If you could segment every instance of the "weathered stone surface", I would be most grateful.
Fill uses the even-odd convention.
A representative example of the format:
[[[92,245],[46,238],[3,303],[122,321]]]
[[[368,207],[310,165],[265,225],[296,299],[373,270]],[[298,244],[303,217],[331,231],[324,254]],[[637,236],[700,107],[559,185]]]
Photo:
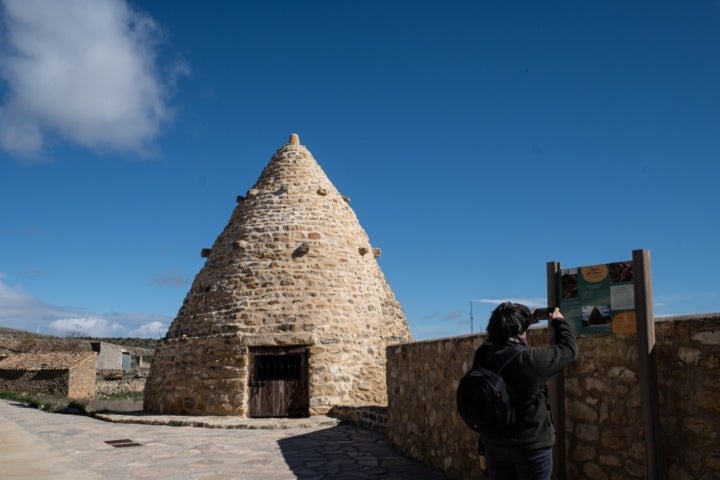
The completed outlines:
[[[127,393],[143,392],[146,380],[145,378],[139,378],[135,379],[123,380],[118,381],[98,380],[96,382],[95,393],[99,396],[103,395],[107,396],[129,394]]]
[[[596,480],[608,480],[609,476],[603,471],[601,467],[594,463],[586,463],[583,467],[583,471],[585,474],[585,478]]]
[[[685,471],[680,468],[676,465],[672,465],[669,470],[668,478],[675,480],[693,480],[694,477]]]
[[[702,353],[701,351],[697,349],[681,347],[678,352],[678,355],[681,361],[691,364],[697,364]]]
[[[594,407],[586,404],[584,400],[575,400],[577,401],[570,402],[567,406],[569,414],[574,418],[589,423],[593,423],[597,420],[598,416]]]
[[[621,465],[620,461],[618,457],[613,455],[600,455],[599,458],[599,463],[602,465],[618,467]]]
[[[577,427],[575,434],[579,439],[591,442],[596,442],[599,438],[599,430],[596,425],[580,424]]]
[[[206,262],[194,282],[155,357],[145,391],[145,410],[165,413],[208,415],[248,415],[249,348],[271,346],[299,346],[308,347],[310,414],[324,414],[335,405],[385,404],[387,400],[385,378],[387,345],[411,341],[406,319],[373,255],[366,255],[373,248],[347,201],[336,189],[307,149],[292,135],[288,144],[278,150],[243,200],[237,203],[228,223],[211,248],[205,250]]]
[[[595,447],[587,446],[580,446],[572,450],[571,456],[572,460],[580,463],[597,458],[597,451]]]
[[[703,344],[712,345],[716,345],[720,344],[720,330],[712,330],[714,331],[709,331],[697,333],[692,336],[692,340],[699,342]]]

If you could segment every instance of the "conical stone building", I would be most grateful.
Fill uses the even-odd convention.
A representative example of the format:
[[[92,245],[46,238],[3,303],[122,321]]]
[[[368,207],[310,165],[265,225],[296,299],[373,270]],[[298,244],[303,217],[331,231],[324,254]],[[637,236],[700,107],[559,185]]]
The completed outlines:
[[[145,390],[144,409],[153,412],[198,415],[234,415],[248,417],[317,415],[327,413],[333,405],[386,404],[386,345],[411,341],[406,318],[376,261],[380,249],[374,249],[345,197],[340,194],[308,150],[300,144],[296,134],[291,135],[289,143],[278,150],[245,197],[240,197],[227,225],[212,247],[201,252],[207,261],[196,278],[166,336],[156,352]]]

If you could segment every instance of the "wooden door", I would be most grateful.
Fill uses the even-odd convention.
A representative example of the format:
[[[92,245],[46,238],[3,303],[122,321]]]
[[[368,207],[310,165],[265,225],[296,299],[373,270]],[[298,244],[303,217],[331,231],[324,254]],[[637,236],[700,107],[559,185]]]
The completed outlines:
[[[305,417],[309,415],[308,372],[307,347],[262,347],[250,349],[250,376],[249,417]]]

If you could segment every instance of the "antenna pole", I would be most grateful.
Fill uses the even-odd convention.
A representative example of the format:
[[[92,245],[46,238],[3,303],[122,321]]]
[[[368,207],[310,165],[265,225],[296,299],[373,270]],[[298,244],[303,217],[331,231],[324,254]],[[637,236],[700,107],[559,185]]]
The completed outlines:
[[[473,311],[473,304],[472,300],[468,303],[470,303],[470,326],[471,334],[474,333]]]

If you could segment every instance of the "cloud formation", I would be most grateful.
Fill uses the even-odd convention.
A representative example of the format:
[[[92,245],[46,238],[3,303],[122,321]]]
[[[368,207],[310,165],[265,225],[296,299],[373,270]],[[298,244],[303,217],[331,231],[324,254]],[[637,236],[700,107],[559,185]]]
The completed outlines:
[[[125,329],[119,324],[115,322],[109,322],[106,318],[88,316],[86,317],[63,318],[52,321],[49,326],[52,331],[57,332],[61,332],[68,336],[114,337],[119,337]]]
[[[105,314],[89,313],[76,308],[49,305],[23,291],[22,287],[7,284],[4,275],[0,272],[0,326],[15,329],[59,336],[127,337],[146,338],[160,338],[165,334],[172,319],[168,316],[148,314],[129,314],[119,313]]]
[[[0,325],[15,328],[21,322],[28,321],[26,330],[32,328],[29,322],[34,321],[38,323],[61,316],[67,312],[65,309],[45,304],[38,299],[25,293],[21,287],[9,285],[4,281],[4,274],[0,273]],[[29,316],[28,312],[33,312]]]
[[[143,155],[149,153],[150,146],[162,127],[173,116],[167,102],[176,77],[189,72],[185,64],[178,62],[168,68],[163,76],[157,66],[159,50],[162,45],[162,32],[152,18],[131,8],[122,0],[2,0],[4,46],[0,54],[0,73],[7,87],[0,113],[0,146],[10,153],[31,157],[40,155],[49,138],[60,138],[94,150],[131,152]]]
[[[483,304],[492,305],[493,309],[502,303],[506,302],[510,302],[522,304],[527,306],[530,308],[545,306],[547,302],[547,299],[542,297],[530,297],[526,298],[500,298],[490,299],[486,298],[482,299],[474,299],[470,301]]]

